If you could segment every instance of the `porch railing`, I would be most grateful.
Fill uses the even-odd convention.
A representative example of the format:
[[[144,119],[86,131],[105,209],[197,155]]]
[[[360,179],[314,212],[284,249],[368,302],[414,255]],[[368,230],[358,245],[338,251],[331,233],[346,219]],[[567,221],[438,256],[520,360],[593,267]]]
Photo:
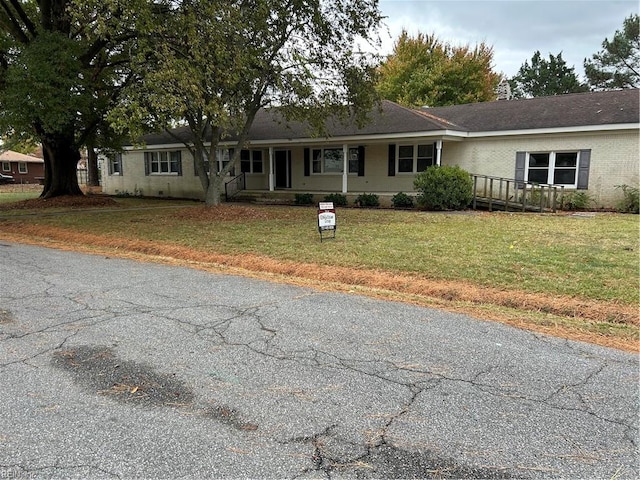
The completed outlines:
[[[225,183],[225,198],[227,202],[231,199],[241,191],[246,189],[245,173],[243,172]]]
[[[480,208],[489,210],[520,211],[535,211],[542,212],[547,211],[556,212],[562,205],[564,193],[564,186],[541,184],[519,180],[481,175],[471,174],[473,181],[473,194],[472,209]]]

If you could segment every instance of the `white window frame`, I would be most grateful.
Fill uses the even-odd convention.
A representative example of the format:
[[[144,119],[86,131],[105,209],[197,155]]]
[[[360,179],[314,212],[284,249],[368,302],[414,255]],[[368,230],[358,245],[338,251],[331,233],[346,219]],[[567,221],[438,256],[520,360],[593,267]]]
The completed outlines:
[[[180,175],[180,168],[179,164],[181,161],[181,151],[168,151],[151,151],[145,152],[145,162],[149,162],[148,173],[149,176],[161,176],[165,175],[170,176],[176,176]],[[178,165],[176,170],[173,169],[174,165],[174,159],[172,158],[174,155],[178,155]],[[154,171],[154,165],[157,165],[157,171]],[[166,169],[162,168],[166,165]]]
[[[578,182],[578,177],[580,162],[580,150],[560,150],[558,151],[532,151],[526,153],[525,170],[525,179],[527,182],[536,183],[547,185],[561,185],[570,188],[577,188]],[[549,164],[546,168],[547,170],[547,177],[546,182],[535,182],[530,179],[530,171],[543,170],[530,166],[531,156],[536,154],[549,155]],[[574,179],[573,183],[556,183],[555,180],[556,169],[570,169],[574,170]],[[560,154],[575,154],[576,161],[574,167],[556,166],[557,156]]]
[[[109,157],[109,175],[116,176],[122,176],[122,153],[114,153],[113,157]]]
[[[2,171],[7,172],[11,172],[11,166],[10,162],[6,161],[3,161],[2,164]]]
[[[258,150],[244,149],[241,151],[240,166],[240,171],[247,174],[263,175],[265,171],[264,162],[265,154],[263,150]],[[249,169],[244,171],[243,170],[243,162],[249,162]],[[250,153],[248,159],[243,157],[246,151]],[[256,171],[256,165],[260,165],[260,171]]]
[[[320,148],[311,148],[310,151],[311,159],[310,157],[311,166],[310,171],[311,175],[343,175],[344,171],[344,152],[343,147],[324,147]],[[348,147],[348,157],[347,161],[348,167],[348,175],[358,176],[359,160],[358,147]],[[327,171],[326,157],[325,152],[328,151],[332,151],[338,153],[339,163],[339,170],[336,169]],[[319,165],[320,169],[316,169],[316,165]],[[337,165],[337,159],[334,160]]]
[[[395,155],[396,160],[395,169],[397,175],[414,175],[425,170],[418,170],[418,161],[422,159],[431,159],[431,166],[436,165],[437,160],[436,157],[436,149],[433,143],[415,143],[411,144],[397,144]],[[412,171],[400,171],[400,165],[401,161],[400,152],[401,148],[408,148],[408,147],[412,148],[412,154],[411,158],[412,162]],[[431,156],[419,156],[418,154],[421,147],[431,147]],[[406,156],[401,159],[410,159]]]
[[[26,162],[18,162],[18,172],[21,174],[27,174],[28,172],[28,167]]]

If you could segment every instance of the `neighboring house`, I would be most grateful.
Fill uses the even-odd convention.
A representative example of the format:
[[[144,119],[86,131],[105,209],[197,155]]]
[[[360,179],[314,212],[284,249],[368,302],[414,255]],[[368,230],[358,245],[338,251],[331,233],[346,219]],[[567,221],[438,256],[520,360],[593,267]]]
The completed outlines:
[[[323,194],[338,192],[353,196],[363,193],[373,193],[389,197],[399,192],[412,192],[415,174],[432,165],[457,165],[471,173],[565,186],[565,191],[585,190],[598,206],[613,207],[621,195],[618,185],[638,186],[640,147],[639,89],[630,89],[517,100],[506,100],[446,107],[409,109],[385,100],[370,116],[371,121],[362,128],[330,121],[328,138],[314,138],[302,124],[283,121],[276,109],[259,111],[250,132],[250,140],[234,173],[244,173],[247,191],[272,196],[297,192]],[[182,128],[169,133],[144,136],[144,148],[129,147],[121,154],[107,160],[107,168],[103,168],[103,192],[110,194],[204,198],[190,152],[174,138],[189,139],[188,129]],[[221,143],[218,155],[220,166],[228,161],[234,141]]]
[[[0,153],[0,172],[13,176],[15,184],[41,183],[44,178],[44,162],[42,158],[23,154],[9,150]]]

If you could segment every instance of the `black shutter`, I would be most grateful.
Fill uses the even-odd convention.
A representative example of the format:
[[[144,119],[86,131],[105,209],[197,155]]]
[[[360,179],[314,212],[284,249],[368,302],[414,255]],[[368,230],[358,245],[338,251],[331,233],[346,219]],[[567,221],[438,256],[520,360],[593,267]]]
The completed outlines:
[[[176,151],[178,152],[175,152],[177,159],[177,172],[179,176],[182,176],[182,160],[181,151]]]
[[[578,172],[577,189],[587,189],[588,187],[589,176],[590,162],[590,156],[591,150],[580,150]]]
[[[151,154],[149,152],[145,152],[144,155],[144,162],[145,172],[145,176],[148,176],[150,173],[150,158]]]
[[[522,183],[525,179],[526,157],[526,152],[516,152],[515,173],[515,180]],[[521,183],[517,183],[517,188],[523,188],[525,184]]]
[[[304,148],[304,176],[310,176],[310,152],[309,148]]]
[[[358,149],[358,176],[364,176],[365,174],[365,147],[363,146],[359,146]]]
[[[388,149],[388,176],[395,176],[396,166],[396,160],[395,156],[396,146],[395,144],[389,144]]]

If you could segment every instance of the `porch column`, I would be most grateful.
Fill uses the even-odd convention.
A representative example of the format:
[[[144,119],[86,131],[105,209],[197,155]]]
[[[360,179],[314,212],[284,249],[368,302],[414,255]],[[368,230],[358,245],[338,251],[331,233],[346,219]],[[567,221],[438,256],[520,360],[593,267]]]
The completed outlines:
[[[437,140],[436,143],[436,165],[440,166],[441,164],[441,158],[442,144],[442,140]]]
[[[273,147],[269,147],[269,172],[268,176],[269,186],[269,191],[274,191],[274,152]]]
[[[348,157],[348,153],[349,149],[347,144],[343,144],[343,165],[342,188],[342,193],[347,193],[348,184],[347,179],[348,181],[348,164],[349,160]]]

